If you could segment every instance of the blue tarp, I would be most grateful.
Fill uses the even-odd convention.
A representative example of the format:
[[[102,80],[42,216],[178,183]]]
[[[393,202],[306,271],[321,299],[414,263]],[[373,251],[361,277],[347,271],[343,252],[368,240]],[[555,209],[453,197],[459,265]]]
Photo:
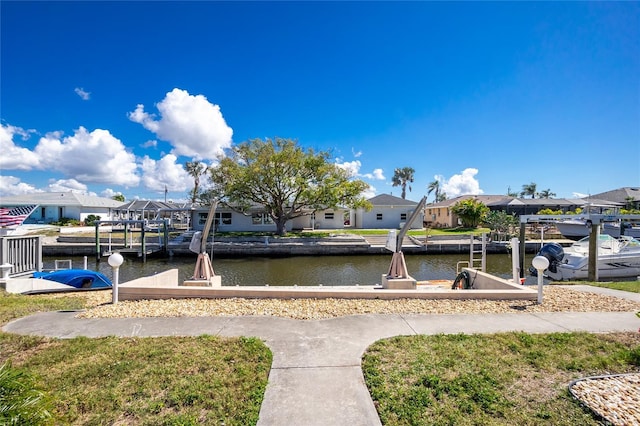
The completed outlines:
[[[112,285],[111,281],[103,274],[95,271],[80,269],[67,269],[50,272],[36,272],[32,275],[36,278],[49,280],[65,284],[75,288],[102,288],[111,287]]]

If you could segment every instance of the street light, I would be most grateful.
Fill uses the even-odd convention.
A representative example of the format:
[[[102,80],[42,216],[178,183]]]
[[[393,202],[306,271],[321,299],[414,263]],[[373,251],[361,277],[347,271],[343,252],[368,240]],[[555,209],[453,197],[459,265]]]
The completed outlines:
[[[112,303],[115,304],[118,302],[118,294],[119,272],[119,268],[122,264],[124,260],[122,255],[118,251],[109,256],[108,261],[109,264],[113,269],[112,298]]]
[[[537,256],[532,259],[532,263],[533,267],[537,270],[538,290],[538,298],[537,300],[538,304],[542,304],[543,297],[542,293],[543,289],[543,275],[544,271],[548,268],[549,264],[549,260],[543,256]]]

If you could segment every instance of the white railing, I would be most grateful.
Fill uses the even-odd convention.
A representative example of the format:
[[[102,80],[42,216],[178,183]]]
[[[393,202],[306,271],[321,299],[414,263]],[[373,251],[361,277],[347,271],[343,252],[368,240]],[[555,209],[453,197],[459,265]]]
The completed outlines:
[[[0,264],[12,264],[9,276],[24,275],[37,271],[41,271],[42,267],[42,240],[41,236],[5,236],[0,238]]]

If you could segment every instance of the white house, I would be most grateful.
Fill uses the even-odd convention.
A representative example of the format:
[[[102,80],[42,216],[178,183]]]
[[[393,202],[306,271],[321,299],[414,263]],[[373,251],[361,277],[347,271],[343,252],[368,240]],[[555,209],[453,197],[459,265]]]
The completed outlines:
[[[24,222],[25,224],[48,223],[58,221],[63,218],[73,219],[83,221],[90,215],[100,216],[101,220],[108,220],[112,218],[114,209],[122,205],[122,202],[107,198],[86,195],[70,192],[41,192],[5,197],[0,197],[0,205],[4,207],[12,207],[30,205],[39,205]]]
[[[369,212],[364,209],[358,209],[355,215],[355,227],[362,229],[397,229],[402,227],[411,216],[419,203],[386,194],[380,194],[368,200],[372,204],[372,208]],[[423,220],[424,214],[422,211],[410,226],[411,229],[419,229],[423,227]]]
[[[215,230],[221,232],[276,232],[276,226],[270,217],[266,214],[261,206],[255,206],[245,213],[236,211],[227,206],[219,205],[216,210],[215,215]],[[337,209],[327,209],[310,214],[298,217],[288,221],[285,225],[286,231],[309,229],[340,229],[344,228],[345,219],[349,211],[345,209],[339,208]],[[209,211],[209,207],[202,207],[193,211],[191,223],[194,230],[203,230],[206,222]]]

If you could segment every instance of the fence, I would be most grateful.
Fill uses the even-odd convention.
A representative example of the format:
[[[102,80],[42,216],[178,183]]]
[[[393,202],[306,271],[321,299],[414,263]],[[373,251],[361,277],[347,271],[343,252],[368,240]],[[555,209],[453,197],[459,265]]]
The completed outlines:
[[[42,267],[42,240],[41,236],[5,236],[0,238],[0,264],[12,264],[9,276],[24,275],[37,271],[41,271]]]

